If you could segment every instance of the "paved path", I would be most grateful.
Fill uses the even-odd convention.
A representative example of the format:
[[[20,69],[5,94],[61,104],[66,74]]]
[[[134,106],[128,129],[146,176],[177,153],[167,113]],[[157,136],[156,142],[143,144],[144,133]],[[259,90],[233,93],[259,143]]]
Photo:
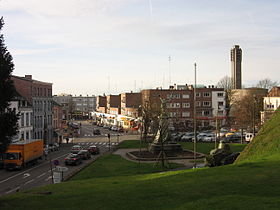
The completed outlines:
[[[172,163],[176,163],[184,165],[184,167],[183,168],[179,168],[179,170],[184,169],[188,169],[193,168],[193,160],[191,159],[179,159],[177,160],[168,160],[168,162]],[[125,159],[134,162],[140,162],[137,160],[132,160],[126,156],[126,153],[129,152],[137,150],[137,151],[140,149],[119,149],[112,153],[114,154],[122,156]],[[155,161],[139,161],[142,163],[155,163]],[[199,167],[203,167],[205,165],[200,163],[196,165]],[[198,159],[199,161],[204,160],[202,159]]]

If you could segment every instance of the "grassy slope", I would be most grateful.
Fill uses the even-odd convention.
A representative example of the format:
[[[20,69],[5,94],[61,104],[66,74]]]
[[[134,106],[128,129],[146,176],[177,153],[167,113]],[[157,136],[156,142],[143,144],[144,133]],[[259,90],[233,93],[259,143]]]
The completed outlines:
[[[273,128],[273,126],[279,126],[279,114],[270,121],[274,124],[267,124],[264,129],[260,132],[260,136],[255,139],[240,157],[238,164],[221,167],[200,169],[136,175],[132,175],[96,178],[89,178],[82,180],[75,180],[60,184],[52,185],[32,190],[28,193],[19,193],[0,198],[0,209],[83,209],[208,209],[244,209],[248,210],[265,209],[279,209],[280,203],[280,181],[279,177],[280,171],[278,143],[279,137],[278,128]],[[51,191],[52,195],[45,195],[35,194],[35,192],[42,192],[45,191]],[[256,160],[249,162],[242,162],[245,160]],[[263,143],[257,138],[264,139]],[[266,129],[270,130],[269,134]]]
[[[248,146],[244,150],[241,154],[236,162],[239,163],[243,161],[255,161],[261,159],[265,160],[266,159],[272,158],[277,159],[278,154],[280,154],[280,109],[278,109],[276,113],[273,116],[262,128],[258,134]],[[274,156],[275,157],[270,157],[270,156]]]

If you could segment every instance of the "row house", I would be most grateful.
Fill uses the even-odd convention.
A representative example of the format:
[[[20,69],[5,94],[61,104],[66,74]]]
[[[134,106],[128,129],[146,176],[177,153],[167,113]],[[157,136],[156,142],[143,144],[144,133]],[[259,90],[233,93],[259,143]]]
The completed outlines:
[[[276,110],[279,108],[280,104],[280,87],[273,87],[269,92],[267,96],[265,97],[263,97],[263,110],[261,113],[261,123],[263,124],[268,120],[269,120]]]
[[[32,135],[33,127],[32,122],[33,110],[31,105],[25,98],[21,96],[16,92],[16,96],[13,99],[10,104],[10,108],[15,111],[16,114],[19,114],[18,127],[18,131],[17,135],[13,136],[12,141],[13,142],[24,140],[24,141],[32,139]]]
[[[121,106],[120,108],[121,104],[120,95],[109,95],[107,96],[106,97],[107,111],[106,113],[114,115],[116,115],[120,114]]]
[[[13,76],[11,78],[13,81],[16,91],[22,96],[27,99],[27,100],[32,106],[33,110],[32,123],[33,127],[32,138],[37,139],[44,139],[44,143],[47,144],[52,143],[53,139],[52,114],[52,83],[44,82],[32,79],[32,75],[25,75],[25,77]]]
[[[107,98],[104,94],[103,96],[97,96],[96,99],[96,111],[100,113],[107,113]]]
[[[135,118],[135,119],[139,117],[139,108],[141,104],[141,93],[136,93],[130,92],[132,93],[124,93],[120,94],[121,106],[121,115],[127,116],[130,117]]]
[[[54,137],[54,141],[57,142],[62,142],[63,134],[63,114],[62,105],[54,101],[53,102],[53,123]]]

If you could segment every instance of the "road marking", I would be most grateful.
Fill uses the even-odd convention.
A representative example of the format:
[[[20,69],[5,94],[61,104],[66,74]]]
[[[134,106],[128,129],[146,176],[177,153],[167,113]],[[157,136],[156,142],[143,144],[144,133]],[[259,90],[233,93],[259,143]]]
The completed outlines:
[[[44,180],[47,181],[51,179],[53,177],[51,176],[50,176],[46,179]]]
[[[8,194],[12,192],[17,190],[18,189],[20,188],[15,188],[11,190],[10,190],[4,193]]]
[[[40,175],[35,178],[39,178],[45,175],[47,173],[44,173]]]
[[[30,180],[24,183],[24,185],[26,185],[34,181],[34,179],[33,179],[31,180]]]
[[[25,173],[23,176],[23,180],[24,179],[30,176],[30,174],[29,173]]]
[[[49,164],[49,162],[44,162],[46,163],[43,163],[37,166],[31,168],[18,174],[15,174],[15,175],[8,178],[4,180],[2,180],[1,179],[0,184],[5,182],[11,179],[21,175],[32,170],[47,164]],[[68,153],[63,155],[62,155],[58,157],[56,157],[57,159],[65,156],[69,154]]]

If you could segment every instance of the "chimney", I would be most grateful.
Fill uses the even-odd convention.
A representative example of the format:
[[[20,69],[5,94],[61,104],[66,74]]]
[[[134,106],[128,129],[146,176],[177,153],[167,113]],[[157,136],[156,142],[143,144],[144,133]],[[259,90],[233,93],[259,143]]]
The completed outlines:
[[[25,78],[32,80],[32,75],[25,75]]]

